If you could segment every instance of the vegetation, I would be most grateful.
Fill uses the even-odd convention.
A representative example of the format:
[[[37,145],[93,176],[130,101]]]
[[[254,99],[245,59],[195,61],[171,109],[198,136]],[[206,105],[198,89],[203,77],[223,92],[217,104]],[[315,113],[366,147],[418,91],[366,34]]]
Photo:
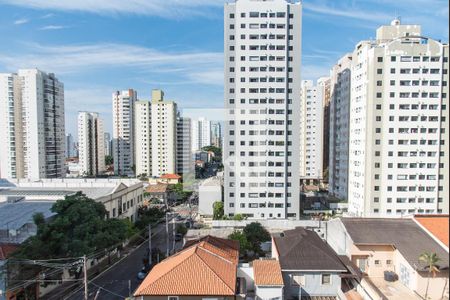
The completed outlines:
[[[245,219],[243,215],[241,214],[236,214],[235,216],[234,214],[233,220],[237,221],[241,221]]]
[[[148,225],[151,224],[157,223],[160,219],[164,217],[165,213],[164,211],[158,208],[154,207],[140,207],[138,210],[138,220],[135,224],[135,225],[138,229],[142,229],[147,228]]]
[[[262,252],[261,247],[261,243],[264,242],[270,241],[271,239],[270,233],[259,223],[257,222],[252,222],[244,227],[243,232],[247,238],[248,241],[251,245],[251,250],[252,250],[256,253],[260,253]]]
[[[110,155],[106,155],[105,158],[105,165],[112,165],[113,163],[113,156]]]
[[[183,235],[183,236],[187,234],[188,229],[187,228],[184,224],[177,224],[176,228],[176,232]]]
[[[219,220],[223,219],[224,215],[224,203],[221,201],[216,201],[218,202],[214,202],[213,207],[213,220]]]
[[[439,268],[437,264],[440,260],[436,253],[433,253],[425,252],[419,256],[419,261],[420,261],[426,264],[428,269],[428,275],[427,284],[425,292],[425,296],[424,299],[428,300],[428,292],[430,280],[431,276],[435,277],[438,272],[440,272]]]
[[[229,239],[239,241],[241,253],[246,254],[249,250],[256,254],[262,255],[261,244],[263,242],[269,241],[271,238],[269,233],[260,223],[256,222],[252,222],[245,227],[242,231],[235,230],[233,233],[228,236]]]
[[[216,157],[221,157],[222,155],[222,149],[211,145],[212,146],[206,146],[201,149],[204,151],[209,152],[213,152]]]
[[[17,258],[38,259],[43,259],[69,257],[76,257],[102,250],[121,243],[134,233],[133,226],[129,221],[116,219],[107,219],[107,212],[103,204],[95,201],[80,193],[70,196],[66,196],[65,200],[59,200],[52,206],[51,211],[57,214],[50,221],[46,222],[42,214],[35,214],[34,221],[37,226],[37,234],[24,242],[15,254]]]
[[[183,189],[183,184],[181,183],[177,183],[179,184],[171,185],[170,187],[171,191],[176,194],[177,199],[177,203],[182,203],[186,202],[193,192],[191,191],[187,191]]]

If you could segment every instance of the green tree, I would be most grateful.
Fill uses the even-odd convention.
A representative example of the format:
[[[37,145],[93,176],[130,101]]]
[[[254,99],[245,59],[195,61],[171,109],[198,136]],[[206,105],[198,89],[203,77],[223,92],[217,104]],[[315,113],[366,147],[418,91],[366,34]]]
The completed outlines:
[[[52,206],[51,211],[57,214],[46,223],[43,216],[38,214],[34,216],[34,220],[37,227],[37,234],[24,242],[14,256],[30,259],[42,259],[68,257],[77,257],[110,247],[124,241],[129,233],[129,226],[125,220],[113,219],[106,219],[107,212],[103,204],[91,199],[80,193],[70,196],[66,196],[65,200],[59,200]]]
[[[105,158],[105,164],[108,165],[112,165],[113,163],[113,156],[109,155],[106,155]]]
[[[221,201],[215,201],[213,205],[213,220],[219,220],[223,218],[224,214],[224,203]]]
[[[187,231],[188,231],[187,227],[183,224],[177,224],[176,228],[176,232],[183,235],[183,236],[186,235]]]
[[[216,157],[221,157],[222,155],[222,149],[211,145],[212,146],[206,146],[201,149],[204,151],[209,152],[213,152]]]
[[[240,245],[240,250],[242,254],[245,254],[247,250],[251,250],[252,249],[251,245],[247,239],[246,235],[241,231],[237,230],[233,231],[228,237],[228,239],[238,241]]]
[[[426,264],[426,268],[428,268],[428,276],[426,289],[425,294],[425,299],[428,300],[428,294],[429,284],[431,276],[435,277],[438,272],[440,272],[439,268],[437,264],[440,260],[436,253],[423,252],[419,257],[419,261],[420,261]]]
[[[164,217],[165,213],[162,209],[155,207],[149,207],[143,206],[138,209],[138,219],[135,224],[135,225],[138,229],[142,229],[146,228],[150,224],[154,224]]]
[[[193,191],[185,191],[183,188],[183,184],[181,183],[177,183],[179,184],[171,185],[170,187],[171,191],[175,193],[177,196],[177,201],[180,202],[185,202],[191,196],[192,192]]]
[[[252,246],[252,250],[257,253],[261,253],[261,243],[264,242],[269,241],[271,238],[270,233],[258,222],[252,222],[244,227],[243,232],[245,235],[248,241]]]
[[[237,221],[241,221],[245,219],[244,218],[242,214],[236,214],[235,216],[234,214],[233,220]]]

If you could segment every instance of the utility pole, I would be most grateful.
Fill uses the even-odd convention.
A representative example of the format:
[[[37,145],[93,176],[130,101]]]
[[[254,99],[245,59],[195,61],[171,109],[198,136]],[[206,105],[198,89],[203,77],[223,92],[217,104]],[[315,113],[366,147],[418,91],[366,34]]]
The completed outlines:
[[[148,257],[149,262],[149,266],[153,265],[152,264],[152,243],[151,238],[152,240],[151,224],[150,223],[148,227],[149,233],[149,259]]]
[[[175,246],[176,242],[175,239],[176,231],[176,227],[175,218],[172,219],[173,229],[172,236],[173,242],[172,249],[172,253],[175,253]]]
[[[83,262],[84,280],[84,300],[88,300],[88,286],[87,269],[87,259],[85,254],[83,257]]]
[[[168,214],[166,211],[166,258],[169,257],[169,235],[168,218]]]

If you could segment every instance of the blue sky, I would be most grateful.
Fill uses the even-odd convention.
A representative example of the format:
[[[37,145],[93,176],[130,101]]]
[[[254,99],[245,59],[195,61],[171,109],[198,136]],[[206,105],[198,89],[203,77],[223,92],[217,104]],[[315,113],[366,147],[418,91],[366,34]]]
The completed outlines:
[[[76,134],[76,115],[79,110],[97,111],[102,114],[109,132],[111,128],[111,95],[113,91],[131,88],[137,89],[140,99],[149,99],[152,88],[164,89],[167,98],[176,100],[182,109],[223,108],[223,0],[0,0],[0,37],[0,72],[12,72],[20,68],[30,68],[37,67],[47,72],[54,72],[65,85],[66,131]],[[374,37],[377,26],[389,23],[396,15],[400,15],[404,24],[421,24],[423,33],[427,36],[447,42],[449,38],[448,23],[448,0],[363,0],[359,1],[343,0],[336,1],[314,0],[303,0],[303,79],[315,79],[328,73],[330,68],[339,57],[352,50],[357,41]]]

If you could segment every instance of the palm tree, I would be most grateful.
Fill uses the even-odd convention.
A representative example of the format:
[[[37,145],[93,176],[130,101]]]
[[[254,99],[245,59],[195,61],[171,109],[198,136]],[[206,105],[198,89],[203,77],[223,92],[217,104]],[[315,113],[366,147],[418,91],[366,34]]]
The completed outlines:
[[[430,278],[432,274],[434,278],[435,277],[437,272],[440,272],[438,265],[437,267],[437,262],[441,260],[440,259],[437,255],[436,253],[424,252],[419,257],[419,261],[426,263],[426,268],[428,268],[428,276],[426,289],[425,294],[425,299],[427,300],[428,298],[428,293]]]

